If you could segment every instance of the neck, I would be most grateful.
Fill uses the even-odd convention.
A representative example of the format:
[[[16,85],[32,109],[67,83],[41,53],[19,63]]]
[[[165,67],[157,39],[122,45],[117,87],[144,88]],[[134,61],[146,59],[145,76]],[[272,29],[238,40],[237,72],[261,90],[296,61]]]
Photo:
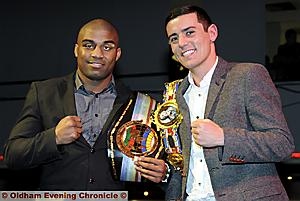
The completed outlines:
[[[111,81],[111,79],[106,79],[104,80],[96,81],[92,81],[87,84],[85,84],[85,87],[89,90],[95,93],[99,93],[103,91],[104,89],[108,87],[108,86]]]
[[[99,80],[92,80],[85,77],[82,79],[81,77],[81,80],[84,85],[84,86],[86,89],[95,93],[99,93],[103,91],[106,87],[107,88],[110,83],[112,79],[112,75],[109,76],[103,79]]]
[[[205,61],[195,68],[191,69],[190,70],[192,77],[196,86],[200,86],[200,82],[203,80],[204,76],[208,73],[215,63],[216,61],[216,54],[209,56],[209,58],[205,60]]]

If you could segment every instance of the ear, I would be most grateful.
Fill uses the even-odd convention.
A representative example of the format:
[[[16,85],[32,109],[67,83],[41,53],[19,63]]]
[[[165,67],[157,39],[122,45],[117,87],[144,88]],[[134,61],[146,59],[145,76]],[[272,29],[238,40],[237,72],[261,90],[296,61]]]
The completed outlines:
[[[121,52],[122,52],[120,47],[118,47],[117,50],[116,61],[118,61],[121,56]]]
[[[74,49],[74,54],[77,59],[78,56],[78,44],[75,44]]]
[[[215,24],[211,24],[208,28],[208,32],[210,37],[210,40],[213,42],[217,39],[218,35],[218,29],[216,25]]]

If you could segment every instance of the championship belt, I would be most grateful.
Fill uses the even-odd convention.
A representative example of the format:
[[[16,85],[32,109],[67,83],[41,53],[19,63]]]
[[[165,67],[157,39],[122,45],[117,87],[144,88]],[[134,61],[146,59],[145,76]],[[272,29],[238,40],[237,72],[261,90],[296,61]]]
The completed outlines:
[[[183,118],[179,111],[178,105],[176,102],[175,95],[179,85],[182,80],[177,80],[169,83],[165,83],[165,90],[163,96],[163,103],[158,105],[151,119],[156,126],[161,135],[163,142],[164,147],[167,154],[167,159],[170,164],[176,169],[174,170],[182,171],[184,163],[183,159],[182,150],[179,138],[178,132],[178,128]]]
[[[156,132],[151,126],[151,122],[150,117],[156,106],[156,101],[149,96],[138,92],[136,97],[131,99],[123,110],[121,114],[117,115],[117,122],[113,123],[112,128],[109,134],[108,151],[108,156],[111,162],[112,171],[114,179],[122,181],[129,181],[142,182],[142,176],[136,170],[134,166],[134,161],[138,158],[136,157],[145,156],[158,157],[160,153],[163,149],[160,136]]]

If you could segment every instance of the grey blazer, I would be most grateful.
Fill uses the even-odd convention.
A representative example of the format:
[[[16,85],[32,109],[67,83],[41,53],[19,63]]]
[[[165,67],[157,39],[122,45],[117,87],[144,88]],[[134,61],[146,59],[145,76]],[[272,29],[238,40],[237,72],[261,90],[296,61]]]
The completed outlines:
[[[224,147],[205,148],[204,152],[211,179],[213,189],[217,200],[239,201],[244,200],[279,200],[277,201],[289,200],[276,170],[275,163],[288,158],[294,149],[294,144],[292,135],[289,130],[282,110],[280,97],[266,69],[261,64],[247,63],[229,63],[219,57],[219,61],[217,65],[211,81],[205,112],[205,118],[209,118],[221,126],[224,131]],[[176,97],[180,112],[182,113],[184,118],[179,128],[179,133],[183,149],[184,161],[184,165],[183,178],[179,172],[175,172],[171,175],[166,193],[166,200],[175,200],[185,198],[186,178],[186,174],[188,171],[191,142],[190,119],[189,110],[187,105],[183,96],[189,86],[189,83],[186,76],[183,80],[177,92]]]

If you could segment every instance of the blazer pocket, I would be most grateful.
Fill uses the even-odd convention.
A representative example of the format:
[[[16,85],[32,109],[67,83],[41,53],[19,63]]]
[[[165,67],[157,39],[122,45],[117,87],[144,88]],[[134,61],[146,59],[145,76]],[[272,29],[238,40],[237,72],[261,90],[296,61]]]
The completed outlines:
[[[251,200],[258,200],[264,198],[275,196],[275,197],[280,195],[282,194],[282,190],[283,188],[280,182],[276,181],[271,182],[265,183],[264,183],[260,186],[256,186],[252,188],[244,190],[243,195],[246,201],[247,200],[251,198]],[[276,200],[275,198],[274,200]]]

